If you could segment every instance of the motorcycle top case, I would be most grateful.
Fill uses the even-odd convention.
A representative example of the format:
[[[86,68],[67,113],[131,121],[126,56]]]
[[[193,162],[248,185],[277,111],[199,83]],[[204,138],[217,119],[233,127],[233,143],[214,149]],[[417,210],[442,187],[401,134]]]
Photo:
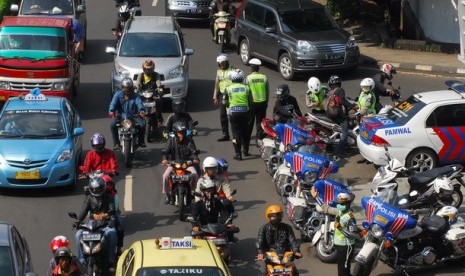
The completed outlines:
[[[369,223],[375,223],[382,227],[384,231],[391,232],[395,236],[399,234],[402,230],[415,228],[417,224],[417,220],[412,217],[407,211],[397,208],[387,203],[376,197],[363,197],[361,200],[361,204],[365,211],[366,219]]]
[[[292,123],[286,123],[284,124],[278,123],[274,128],[280,140],[286,147],[289,143],[293,145],[298,144],[304,145],[313,143],[315,140],[315,135],[306,130],[303,129]]]
[[[336,173],[339,168],[337,163],[333,162],[329,159],[325,157],[311,153],[307,152],[302,152],[287,152],[284,157],[284,158],[290,165],[294,173],[303,174],[308,171],[313,171],[318,175],[325,169],[329,169],[329,173]],[[326,164],[330,164],[325,168],[324,165]]]
[[[336,201],[337,197],[340,193],[343,193],[352,194],[349,188],[343,184],[342,184],[331,179],[325,179],[323,180],[319,180],[315,182],[314,186],[315,188],[318,192],[318,196],[323,202],[328,204],[330,205],[334,205],[333,203]]]

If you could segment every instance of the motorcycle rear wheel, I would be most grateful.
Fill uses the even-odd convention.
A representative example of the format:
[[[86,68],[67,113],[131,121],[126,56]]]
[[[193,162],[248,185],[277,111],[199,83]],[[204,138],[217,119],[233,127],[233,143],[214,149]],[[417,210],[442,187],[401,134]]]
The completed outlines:
[[[128,168],[132,167],[132,160],[131,145],[131,141],[129,140],[124,140],[123,145],[123,149],[124,161],[126,168]]]

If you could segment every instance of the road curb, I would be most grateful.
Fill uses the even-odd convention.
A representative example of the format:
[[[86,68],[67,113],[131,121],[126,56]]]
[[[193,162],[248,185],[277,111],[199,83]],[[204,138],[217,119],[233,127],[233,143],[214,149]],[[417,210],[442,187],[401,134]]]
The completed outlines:
[[[421,64],[405,63],[401,63],[389,61],[381,61],[370,59],[361,59],[361,65],[370,66],[379,68],[382,64],[387,63],[392,64],[395,68],[400,69],[420,71],[433,72],[453,74],[465,75],[465,68],[460,68],[443,66],[431,65]]]

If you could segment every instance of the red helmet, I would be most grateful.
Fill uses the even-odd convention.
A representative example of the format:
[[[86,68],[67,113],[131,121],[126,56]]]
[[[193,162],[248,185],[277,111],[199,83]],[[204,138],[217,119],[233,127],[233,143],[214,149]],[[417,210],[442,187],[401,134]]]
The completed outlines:
[[[65,247],[69,248],[69,243],[68,239],[65,236],[62,235],[54,237],[50,244],[50,248],[53,253],[59,248],[61,247]]]

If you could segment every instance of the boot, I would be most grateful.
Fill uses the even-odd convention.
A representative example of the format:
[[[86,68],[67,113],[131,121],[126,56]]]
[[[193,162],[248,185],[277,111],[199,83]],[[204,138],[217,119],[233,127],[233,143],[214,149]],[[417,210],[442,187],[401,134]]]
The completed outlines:
[[[235,144],[235,140],[233,140],[233,144],[235,151],[235,156],[233,158],[236,160],[240,161],[242,160],[241,147],[241,146],[236,143]]]
[[[243,150],[242,152],[244,156],[250,156],[249,149],[250,148],[245,146],[244,145]]]
[[[229,141],[230,139],[230,137],[228,133],[223,133],[223,136],[221,138],[217,139],[218,142]]]

